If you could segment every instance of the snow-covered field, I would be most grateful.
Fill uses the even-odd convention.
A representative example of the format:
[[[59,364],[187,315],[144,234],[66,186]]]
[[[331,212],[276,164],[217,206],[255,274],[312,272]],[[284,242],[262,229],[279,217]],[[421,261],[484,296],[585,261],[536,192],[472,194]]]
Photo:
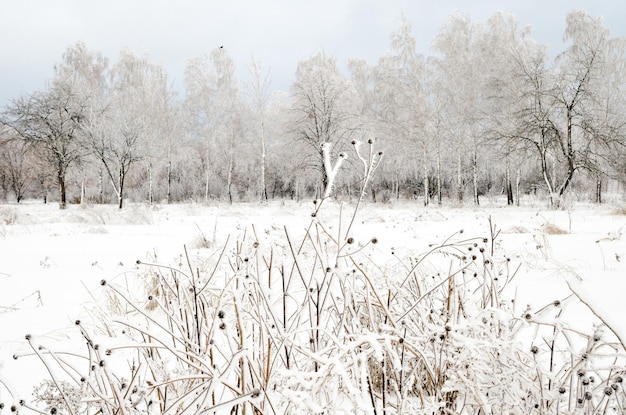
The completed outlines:
[[[366,286],[356,283],[350,287],[387,297],[390,311],[397,293],[409,287],[398,282],[413,273],[426,284],[479,253],[478,262],[486,255],[498,270],[494,285],[504,288],[496,295],[499,303],[480,310],[502,308],[512,313],[510,321],[528,324],[514,339],[525,353],[535,343],[548,357],[551,338],[539,333],[544,329],[595,334],[600,317],[611,327],[606,330],[606,342],[615,345],[626,340],[626,214],[614,206],[577,205],[565,210],[550,210],[543,206],[460,208],[425,207],[407,202],[386,205],[364,204],[353,217],[353,205],[326,202],[313,218],[314,203],[274,202],[267,204],[208,205],[194,204],[157,206],[131,205],[121,211],[112,206],[71,206],[62,212],[56,206],[33,203],[0,206],[0,382],[0,399],[6,412],[22,398],[30,407],[32,388],[50,375],[25,338],[28,333],[32,344],[86,351],[75,320],[92,324],[103,315],[112,314],[105,292],[112,284],[137,294],[147,283],[138,280],[151,272],[168,272],[144,264],[161,264],[198,274],[199,282],[227,286],[228,275],[222,268],[212,277],[215,262],[227,262],[234,275],[240,269],[236,262],[252,251],[250,262],[263,269],[272,268],[273,279],[290,271],[279,268],[281,260],[298,268],[315,256],[321,267],[345,276],[353,266],[375,280]],[[369,391],[351,391],[326,399],[304,402],[303,394],[330,393],[312,386],[293,385],[294,379],[306,383],[314,378],[293,374],[293,367],[274,376],[282,385],[273,384],[265,406],[257,402],[255,407],[267,414],[305,408],[312,413],[368,413],[367,406],[389,404],[389,413],[402,412],[397,396],[424,397],[420,393],[394,392],[396,399],[372,388],[373,380],[368,378]],[[399,350],[397,329],[385,316],[378,332],[390,336],[381,348],[387,357]],[[567,389],[571,392],[570,414],[587,407],[574,401],[583,394],[563,370],[552,378],[568,379]],[[344,362],[317,343],[310,353],[315,362],[315,372],[327,362],[322,357]],[[595,383],[611,388],[609,378],[624,369],[620,360],[624,350],[612,345],[616,359],[603,380]],[[622,408],[616,394],[603,396],[589,398],[595,407]],[[324,283],[313,271],[298,269],[304,284],[319,291]],[[495,404],[479,399],[477,393],[459,413],[477,413],[477,408],[493,408]],[[468,297],[453,297],[459,314],[471,314]],[[548,307],[559,307],[544,325],[542,311]],[[299,245],[310,252],[294,265]],[[400,315],[409,320],[413,305],[406,303]],[[362,392],[363,402],[350,406],[346,401]],[[447,318],[445,331],[454,331],[447,322],[454,320],[460,328],[460,316]],[[579,341],[565,336],[574,354]],[[410,365],[402,362],[399,369],[409,377]],[[555,406],[545,406],[542,413],[558,413]],[[293,305],[288,313],[299,313],[303,310]],[[525,413],[521,404],[510,413]],[[349,302],[341,282],[342,301]],[[342,343],[346,357],[351,343]],[[451,385],[440,388],[443,392],[455,390]],[[275,349],[288,348],[285,339]],[[343,259],[357,257],[352,266]],[[291,402],[290,406],[282,405],[281,397]],[[506,285],[497,276],[511,279]],[[54,376],[65,376],[57,367]],[[545,380],[529,379],[543,386]],[[299,324],[311,325],[308,317]],[[303,357],[307,353],[293,346]],[[264,390],[261,380],[254,384]],[[277,281],[268,284],[276,290]],[[594,309],[592,313],[580,298]],[[378,350],[366,356],[379,356]],[[278,352],[271,361],[278,361]]]

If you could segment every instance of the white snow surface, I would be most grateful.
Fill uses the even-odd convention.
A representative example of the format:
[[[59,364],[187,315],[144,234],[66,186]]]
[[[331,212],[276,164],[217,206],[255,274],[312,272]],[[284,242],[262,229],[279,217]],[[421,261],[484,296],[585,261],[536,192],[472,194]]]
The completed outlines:
[[[228,204],[129,205],[120,211],[115,206],[69,206],[65,211],[52,204],[30,203],[0,206],[0,370],[0,377],[9,383],[18,396],[29,396],[34,385],[47,375],[37,357],[11,358],[16,354],[28,354],[31,350],[23,336],[30,333],[34,341],[71,342],[76,340],[74,320],[89,320],[94,312],[103,307],[100,280],[125,283],[124,276],[138,267],[137,260],[186,267],[185,247],[192,263],[200,263],[218,255],[228,237],[237,237],[253,231],[266,247],[284,243],[284,238],[273,238],[288,231],[297,241],[312,220],[322,221],[331,232],[346,231],[354,205],[325,202],[318,216],[312,219],[313,203],[284,201],[265,204]],[[626,300],[626,237],[621,234],[626,228],[626,217],[610,206],[576,205],[564,210],[551,210],[544,206],[506,207],[496,203],[485,207],[423,207],[416,203],[404,202],[393,204],[362,204],[350,231],[357,243],[366,243],[374,237],[378,243],[368,245],[370,253],[381,265],[427,252],[431,244],[438,244],[460,231],[469,238],[490,236],[489,219],[500,233],[497,239],[501,252],[521,267],[506,292],[515,301],[515,313],[521,315],[525,309],[536,310],[554,301],[567,298],[573,289],[586,305],[575,299],[561,319],[571,326],[590,333],[600,316],[620,339],[626,339]],[[0,402],[10,399],[0,384]],[[548,231],[546,225],[562,230],[562,234]]]

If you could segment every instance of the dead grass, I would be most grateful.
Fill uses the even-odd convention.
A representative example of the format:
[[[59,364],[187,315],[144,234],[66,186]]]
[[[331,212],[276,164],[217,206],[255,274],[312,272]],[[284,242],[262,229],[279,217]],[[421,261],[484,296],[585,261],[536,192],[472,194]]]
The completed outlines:
[[[544,234],[551,235],[560,235],[569,234],[569,231],[566,230],[558,226],[551,223],[547,223],[542,226],[542,231]]]
[[[614,215],[617,215],[626,216],[626,205],[622,205],[622,206],[615,207],[612,211],[613,216]]]
[[[503,233],[508,234],[523,234],[530,233],[530,231],[526,228],[522,226],[512,226],[503,231]]]

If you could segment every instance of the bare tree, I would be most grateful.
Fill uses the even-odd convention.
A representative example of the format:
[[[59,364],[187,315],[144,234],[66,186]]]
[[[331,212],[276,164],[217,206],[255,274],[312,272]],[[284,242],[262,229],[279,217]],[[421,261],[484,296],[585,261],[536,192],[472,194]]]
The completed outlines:
[[[185,85],[186,91],[185,104],[189,133],[192,139],[204,143],[204,158],[203,162],[205,190],[204,199],[208,201],[212,184],[219,191],[224,188],[214,179],[219,178],[226,187],[228,200],[233,200],[233,182],[237,152],[235,150],[242,132],[242,125],[241,116],[242,106],[234,73],[235,69],[233,61],[224,48],[217,48],[211,52],[210,56],[201,57],[188,61],[185,71]]]
[[[518,122],[515,137],[533,148],[539,160],[542,176],[550,197],[552,207],[558,207],[576,172],[580,170],[599,171],[596,161],[599,149],[622,141],[624,120],[621,116],[616,117],[616,102],[608,99],[600,85],[606,77],[612,75],[605,73],[610,42],[608,30],[602,27],[599,19],[593,19],[581,11],[568,14],[565,39],[571,41],[569,48],[558,57],[556,67],[552,70],[546,67],[545,55],[539,54],[531,55],[525,60],[519,60],[520,77],[523,81],[519,98],[523,104],[516,118]]]
[[[328,170],[324,168],[324,151],[329,151],[329,157],[333,159],[339,157],[350,143],[358,127],[358,120],[356,116],[356,104],[357,96],[352,86],[339,71],[335,59],[323,53],[319,53],[308,59],[299,63],[296,74],[296,79],[291,89],[292,101],[292,133],[299,142],[304,143],[308,151],[308,155],[312,156],[311,166],[319,172],[321,178],[320,183],[323,190],[318,192],[321,196],[328,188],[329,183]]]
[[[84,156],[84,147],[80,141],[81,135],[81,123],[84,116],[84,109],[76,99],[76,93],[62,85],[54,85],[45,90],[36,92],[26,97],[21,97],[12,101],[6,110],[4,123],[12,128],[21,138],[30,142],[41,158],[47,161],[56,172],[56,179],[59,191],[59,208],[64,209],[67,204],[66,176],[70,167],[81,160]]]
[[[391,53],[380,59],[376,69],[375,88],[374,98],[378,103],[377,108],[380,122],[386,124],[389,137],[386,141],[385,153],[396,161],[389,168],[394,169],[396,174],[403,174],[409,177],[422,177],[423,195],[423,204],[428,206],[430,199],[430,185],[429,174],[431,167],[431,153],[433,145],[433,119],[429,96],[427,63],[425,58],[416,51],[416,39],[412,36],[410,23],[404,19],[400,29],[391,35]]]
[[[29,142],[15,137],[13,131],[6,128],[4,134],[0,134],[0,174],[4,190],[10,190],[14,195],[17,203],[21,202],[35,181],[35,176],[33,173],[33,155]]]
[[[256,112],[258,123],[258,132],[260,139],[261,148],[260,163],[260,181],[261,201],[267,201],[266,168],[267,149],[266,148],[266,118],[265,114],[268,97],[268,92],[270,84],[270,71],[263,73],[258,63],[253,58],[250,67],[250,71],[253,77],[250,87],[253,104]]]

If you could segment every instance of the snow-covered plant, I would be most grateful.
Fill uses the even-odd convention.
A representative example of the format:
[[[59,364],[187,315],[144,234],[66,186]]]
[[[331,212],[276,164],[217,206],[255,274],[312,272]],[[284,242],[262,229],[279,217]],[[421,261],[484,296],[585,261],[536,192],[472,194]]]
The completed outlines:
[[[241,229],[208,258],[183,256],[177,265],[138,262],[136,270],[100,283],[109,300],[94,322],[75,321],[83,349],[48,347],[44,340],[26,336],[29,344],[52,377],[36,391],[34,404],[20,403],[23,408],[38,408],[39,413],[98,414],[373,414],[481,414],[596,414],[623,413],[626,403],[622,377],[626,376],[624,347],[601,322],[590,335],[567,325],[564,315],[577,296],[558,299],[540,309],[519,311],[508,289],[522,265],[510,259],[499,245],[499,230],[489,219],[483,235],[466,236],[462,229],[423,251],[401,255],[394,250],[384,258],[377,235],[358,236],[356,219],[361,199],[353,209],[319,200],[302,231],[275,228],[259,233],[255,227]],[[357,145],[358,158],[364,161],[363,191],[380,155],[370,147],[370,157],[362,157]],[[337,209],[332,215],[338,222],[329,223],[325,212]]]

